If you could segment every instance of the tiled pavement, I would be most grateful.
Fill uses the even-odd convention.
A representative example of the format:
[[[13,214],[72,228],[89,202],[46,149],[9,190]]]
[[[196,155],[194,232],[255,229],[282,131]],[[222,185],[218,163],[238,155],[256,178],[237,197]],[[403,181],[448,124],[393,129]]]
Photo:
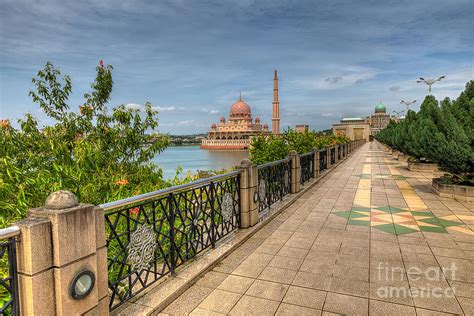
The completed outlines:
[[[164,310],[164,314],[216,315],[221,314],[256,315],[327,315],[340,314],[363,315],[415,315],[474,314],[474,204],[440,197],[431,192],[431,174],[409,172],[403,163],[394,160],[375,143],[367,143],[347,160],[247,241]]]

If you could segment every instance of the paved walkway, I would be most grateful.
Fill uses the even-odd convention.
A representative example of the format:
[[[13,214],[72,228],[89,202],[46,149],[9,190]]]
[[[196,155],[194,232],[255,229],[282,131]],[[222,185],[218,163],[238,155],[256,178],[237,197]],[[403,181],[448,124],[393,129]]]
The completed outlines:
[[[221,314],[258,315],[325,315],[340,314],[363,315],[410,315],[459,314],[474,315],[474,203],[464,203],[438,196],[431,192],[431,174],[411,172],[406,169],[405,164],[394,160],[375,143],[367,143],[334,171],[317,184],[290,207],[263,228],[164,310],[164,314],[214,315]]]

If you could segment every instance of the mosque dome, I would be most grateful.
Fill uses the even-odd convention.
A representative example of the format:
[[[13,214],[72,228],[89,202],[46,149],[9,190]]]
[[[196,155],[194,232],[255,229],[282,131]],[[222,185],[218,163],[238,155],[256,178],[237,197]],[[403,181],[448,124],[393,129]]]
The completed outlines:
[[[245,103],[241,98],[231,106],[230,113],[230,117],[233,118],[250,118],[251,116],[251,111],[249,105]]]
[[[386,108],[385,105],[380,102],[377,106],[376,104],[375,111],[375,113],[384,113],[386,112]]]
[[[260,118],[257,116],[255,119],[255,123],[257,123],[257,124],[261,122]]]
[[[218,126],[214,123],[211,125],[211,129],[216,129],[217,127]]]
[[[220,119],[221,124],[222,123],[225,123],[225,118],[223,115]]]
[[[268,129],[269,126],[267,126],[269,125],[265,123],[263,126],[263,129]]]

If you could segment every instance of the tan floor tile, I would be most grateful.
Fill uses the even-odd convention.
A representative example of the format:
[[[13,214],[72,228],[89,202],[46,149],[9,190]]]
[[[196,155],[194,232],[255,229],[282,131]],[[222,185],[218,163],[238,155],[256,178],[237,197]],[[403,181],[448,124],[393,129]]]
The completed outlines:
[[[252,296],[278,301],[282,300],[286,292],[289,287],[289,285],[267,281],[261,280],[256,280],[248,290],[247,289],[246,295]]]
[[[323,274],[316,274],[307,272],[299,271],[296,275],[293,281],[292,285],[309,288],[323,290],[328,290],[331,282],[331,276]]]
[[[227,314],[215,312],[207,310],[201,308],[197,308],[193,310],[189,315],[194,316],[216,316],[225,315]],[[175,315],[177,314],[173,314],[171,315]]]
[[[213,290],[213,289],[207,287],[197,286],[193,286],[187,290],[163,310],[163,313],[172,314],[176,315],[177,314],[188,314],[206,298]]]
[[[464,297],[473,298],[474,300],[474,284],[472,283],[467,283],[456,281],[452,281],[450,280],[448,281],[454,291],[455,295]]]
[[[280,245],[276,245],[264,244],[255,250],[256,253],[262,253],[267,254],[274,255],[280,251],[281,247]]]
[[[379,301],[370,299],[369,304],[369,314],[374,315],[378,315],[409,316],[413,315],[416,316],[416,312],[414,307],[410,306],[396,304],[384,302]]]
[[[251,278],[255,278],[266,268],[263,266],[257,266],[250,264],[240,264],[233,272],[232,270],[232,274],[237,275],[243,276]]]
[[[287,269],[294,270],[298,270],[301,265],[303,261],[303,259],[288,257],[278,256],[277,254],[272,260],[268,265],[268,266]]]
[[[362,281],[335,277],[331,277],[330,291],[333,292],[364,297],[368,297],[369,293],[369,282]]]
[[[440,292],[430,292],[418,291],[415,289],[411,289],[412,296],[415,306],[427,309],[432,309],[438,311],[457,314],[460,314],[462,311],[455,297],[449,297]]]
[[[353,266],[341,265],[335,264],[333,272],[333,276],[337,277],[362,281],[369,281],[369,269],[367,268],[362,268]]]
[[[356,297],[352,296],[329,292],[327,295],[323,310],[326,311],[348,315],[368,315],[368,299]]]
[[[319,261],[308,260],[304,260],[299,270],[304,272],[308,272],[317,274],[321,274],[332,275],[332,273],[334,269],[334,259],[330,259],[320,258]]]
[[[218,287],[218,289],[242,294],[246,292],[246,291],[254,281],[254,279],[235,275],[229,275]]]
[[[474,315],[474,299],[470,298],[463,297],[459,297],[457,298],[465,315]]]
[[[282,302],[295,305],[317,309],[321,310],[323,306],[326,296],[327,292],[323,291],[305,288],[294,286],[290,286]]]
[[[278,309],[276,315],[281,316],[287,315],[300,316],[314,316],[321,315],[321,311],[319,310],[309,308],[285,303],[282,303]]]
[[[255,297],[244,295],[237,303],[229,313],[231,315],[274,315],[274,314],[278,308],[280,303],[276,301]]]
[[[219,272],[211,271],[207,273],[204,276],[196,282],[196,285],[211,288],[217,288],[228,275],[228,274],[221,273]]]
[[[259,279],[276,282],[278,283],[291,284],[297,271],[291,270],[272,267],[266,267],[259,276],[258,279]]]
[[[418,316],[445,316],[449,315],[451,316],[454,314],[449,313],[445,313],[437,311],[420,308],[416,307],[416,312]]]
[[[276,255],[288,257],[304,259],[307,254],[309,250],[308,249],[296,248],[283,246]]]
[[[236,302],[240,299],[242,295],[240,294],[230,292],[216,289],[211,293],[204,299],[198,307],[207,310],[223,313],[228,313],[232,308]]]

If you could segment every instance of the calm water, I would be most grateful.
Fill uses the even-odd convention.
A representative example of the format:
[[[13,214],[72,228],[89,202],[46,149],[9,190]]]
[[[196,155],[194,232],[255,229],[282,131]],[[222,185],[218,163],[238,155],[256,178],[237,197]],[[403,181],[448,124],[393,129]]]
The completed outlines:
[[[155,157],[153,161],[160,167],[163,169],[164,177],[167,178],[173,177],[178,166],[182,167],[184,172],[190,171],[193,173],[199,170],[207,170],[228,169],[239,164],[241,160],[248,157],[248,151],[212,151],[200,149],[199,146],[177,146],[175,147],[169,147],[163,152]]]

